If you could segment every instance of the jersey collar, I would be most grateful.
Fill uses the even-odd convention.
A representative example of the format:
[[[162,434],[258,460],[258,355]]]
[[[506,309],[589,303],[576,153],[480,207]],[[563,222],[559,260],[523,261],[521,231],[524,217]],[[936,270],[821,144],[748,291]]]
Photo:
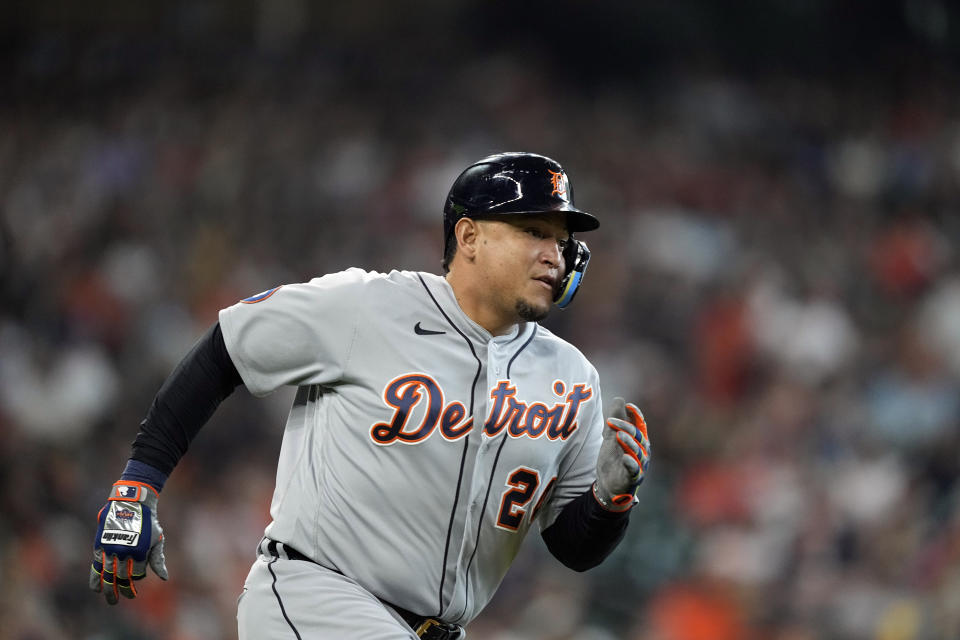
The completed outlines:
[[[451,321],[455,323],[460,330],[471,339],[483,344],[492,342],[502,347],[516,340],[525,339],[534,328],[535,323],[523,322],[514,325],[508,333],[494,336],[487,330],[469,317],[460,306],[452,288],[445,278],[436,274],[422,273],[423,278],[440,304],[448,314]]]

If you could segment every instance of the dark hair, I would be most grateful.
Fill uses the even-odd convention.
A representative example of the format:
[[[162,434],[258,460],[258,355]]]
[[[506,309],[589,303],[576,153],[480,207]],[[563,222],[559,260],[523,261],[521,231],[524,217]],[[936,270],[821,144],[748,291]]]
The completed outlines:
[[[451,242],[447,243],[444,253],[443,258],[442,266],[445,274],[449,272],[449,267],[456,253],[458,244],[454,236]]]

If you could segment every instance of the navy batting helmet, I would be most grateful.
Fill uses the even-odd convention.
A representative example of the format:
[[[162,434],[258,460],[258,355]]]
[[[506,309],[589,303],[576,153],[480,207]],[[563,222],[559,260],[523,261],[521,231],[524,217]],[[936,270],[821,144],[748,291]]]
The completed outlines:
[[[573,203],[573,191],[568,178],[560,164],[548,157],[527,152],[512,152],[492,155],[477,162],[465,169],[454,182],[447,197],[444,209],[444,269],[448,268],[447,260],[455,226],[461,218],[494,218],[498,215],[555,212],[565,212],[571,239],[564,254],[567,271],[555,300],[563,308],[572,300],[586,267],[590,254],[584,242],[573,240],[572,233],[593,230],[599,227],[599,220],[591,214],[576,208]]]

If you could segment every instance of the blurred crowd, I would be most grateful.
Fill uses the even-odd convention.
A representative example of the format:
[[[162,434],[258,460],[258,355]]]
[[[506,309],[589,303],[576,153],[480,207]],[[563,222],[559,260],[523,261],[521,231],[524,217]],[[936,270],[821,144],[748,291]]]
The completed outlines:
[[[440,270],[442,204],[454,176],[470,162],[498,150],[532,150],[557,158],[570,174],[578,205],[601,218],[601,229],[585,237],[595,255],[577,302],[545,323],[581,349],[599,369],[605,400],[621,394],[641,406],[649,424],[654,457],[625,541],[600,568],[578,575],[560,566],[533,534],[488,610],[467,629],[475,640],[921,640],[960,637],[960,255],[960,145],[960,85],[925,76],[889,91],[882,73],[808,78],[770,71],[746,79],[697,65],[639,83],[625,77],[579,94],[557,80],[556,69],[508,56],[480,56],[457,66],[440,59],[414,70],[333,52],[296,61],[268,52],[237,54],[224,66],[163,54],[126,39],[70,51],[40,37],[12,60],[20,92],[0,104],[0,640],[217,640],[235,637],[235,604],[267,517],[288,392],[257,401],[240,389],[224,403],[172,475],[159,501],[171,580],[147,579],[137,600],[111,608],[86,588],[96,513],[123,467],[138,425],[164,378],[225,305],[276,285],[346,268]]]

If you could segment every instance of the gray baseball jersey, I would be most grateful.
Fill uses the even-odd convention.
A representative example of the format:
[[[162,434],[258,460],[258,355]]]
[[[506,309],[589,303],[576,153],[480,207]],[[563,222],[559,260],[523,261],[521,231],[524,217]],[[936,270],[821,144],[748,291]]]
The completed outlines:
[[[422,614],[466,625],[489,602],[535,519],[543,529],[551,524],[564,505],[588,489],[593,481],[603,422],[597,372],[578,350],[535,323],[520,323],[510,334],[494,337],[462,312],[446,279],[433,274],[399,271],[384,274],[352,269],[299,284],[281,286],[220,311],[220,323],[227,348],[249,391],[264,396],[284,384],[299,387],[286,424],[267,536],[348,577],[377,597]]]

